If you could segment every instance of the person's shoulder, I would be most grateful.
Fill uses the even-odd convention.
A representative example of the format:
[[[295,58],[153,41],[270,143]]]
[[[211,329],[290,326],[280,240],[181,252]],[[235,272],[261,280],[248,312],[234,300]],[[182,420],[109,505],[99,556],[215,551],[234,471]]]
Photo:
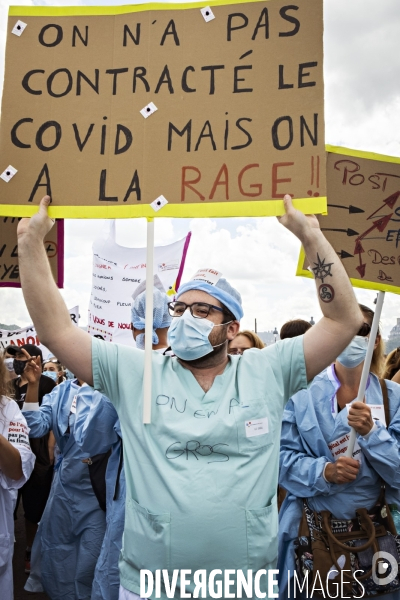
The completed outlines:
[[[300,407],[301,403],[309,404],[310,402],[318,404],[322,402],[327,396],[331,396],[334,391],[335,387],[332,380],[332,376],[330,372],[331,367],[330,366],[314,377],[314,379],[308,384],[307,388],[301,390],[292,396],[296,409]]]
[[[0,406],[3,410],[4,411],[8,409],[9,404],[13,402],[13,400],[7,396],[0,396]],[[18,405],[14,402],[14,403],[16,406]]]
[[[384,381],[386,385],[388,392],[389,399],[393,401],[397,402],[397,405],[400,405],[400,384],[397,383],[390,380],[385,379]],[[373,374],[370,374],[378,381],[380,386],[380,382],[377,376]]]
[[[22,416],[22,414],[17,403],[12,399],[6,396],[1,396],[0,407],[0,412],[2,412],[5,419],[9,421],[9,420],[14,419],[20,415]]]
[[[144,356],[144,351],[134,347],[114,342],[110,342],[103,340],[99,340],[98,338],[92,337],[92,344],[93,352],[98,355],[102,354],[106,354],[109,356],[115,355],[116,357],[123,356],[137,357]]]

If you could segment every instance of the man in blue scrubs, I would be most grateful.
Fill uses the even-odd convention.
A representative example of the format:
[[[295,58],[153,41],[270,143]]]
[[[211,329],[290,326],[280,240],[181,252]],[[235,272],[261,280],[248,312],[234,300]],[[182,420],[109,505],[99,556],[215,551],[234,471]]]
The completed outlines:
[[[135,598],[140,592],[140,573],[141,569],[174,571],[185,569],[189,571],[176,581],[175,598],[183,592],[192,593],[199,582],[199,571],[225,579],[222,597],[236,597],[235,572],[252,570],[250,597],[274,597],[272,580],[266,572],[275,568],[277,553],[277,515],[276,496],[281,418],[286,401],[336,358],[364,323],[347,276],[335,252],[323,235],[315,217],[304,215],[293,207],[290,196],[285,196],[285,215],[279,220],[302,241],[316,279],[317,292],[324,317],[303,336],[286,340],[262,350],[249,350],[241,356],[229,357],[227,353],[228,342],[237,334],[243,313],[240,295],[216,270],[204,269],[182,287],[170,310],[173,317],[168,336],[175,358],[154,353],[152,361],[152,424],[142,424],[144,355],[140,350],[100,341],[71,325],[69,315],[52,277],[42,242],[53,222],[47,216],[48,197],[43,198],[37,215],[19,224],[19,257],[22,286],[27,305],[41,340],[73,372],[109,397],[118,412],[123,435],[127,493],[124,539],[120,562],[121,598]],[[226,577],[234,582],[228,590]],[[165,589],[161,588],[161,597],[166,598]]]

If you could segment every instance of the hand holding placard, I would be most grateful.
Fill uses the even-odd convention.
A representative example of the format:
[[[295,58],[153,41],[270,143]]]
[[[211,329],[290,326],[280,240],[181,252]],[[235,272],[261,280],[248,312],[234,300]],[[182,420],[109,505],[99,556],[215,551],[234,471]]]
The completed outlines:
[[[51,198],[47,195],[42,198],[39,209],[30,219],[24,218],[19,222],[17,231],[18,239],[31,235],[42,240],[52,228],[55,221],[48,216],[47,209],[51,202]]]
[[[278,221],[302,241],[305,239],[312,229],[320,229],[319,222],[315,215],[305,215],[300,211],[294,208],[291,196],[286,194],[283,200],[286,213],[282,217],[278,217]]]

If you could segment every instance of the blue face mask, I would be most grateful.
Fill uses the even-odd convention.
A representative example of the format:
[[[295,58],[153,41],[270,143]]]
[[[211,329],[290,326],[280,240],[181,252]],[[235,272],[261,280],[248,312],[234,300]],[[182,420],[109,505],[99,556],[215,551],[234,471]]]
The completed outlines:
[[[347,368],[354,368],[361,364],[365,359],[366,354],[368,346],[368,338],[360,336],[355,336],[350,343],[337,358],[337,361]]]
[[[58,377],[58,373],[54,371],[46,371],[42,374],[54,380],[55,381],[57,381]]]
[[[172,323],[168,331],[168,342],[176,356],[182,360],[189,361],[198,359],[212,352],[214,349],[209,340],[209,335],[211,331],[216,325],[206,318],[200,319],[193,317],[188,309],[186,310],[182,317],[177,317],[173,318]]]

